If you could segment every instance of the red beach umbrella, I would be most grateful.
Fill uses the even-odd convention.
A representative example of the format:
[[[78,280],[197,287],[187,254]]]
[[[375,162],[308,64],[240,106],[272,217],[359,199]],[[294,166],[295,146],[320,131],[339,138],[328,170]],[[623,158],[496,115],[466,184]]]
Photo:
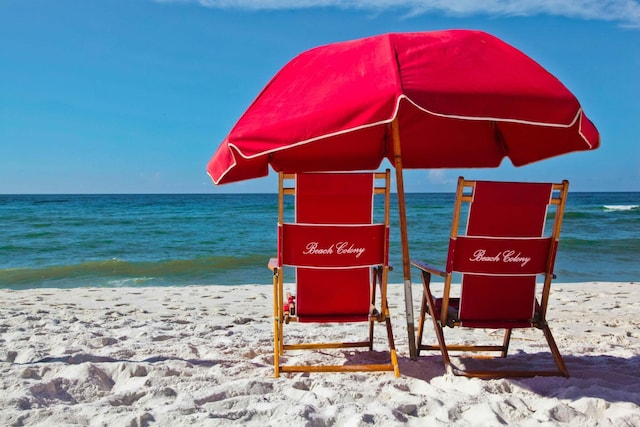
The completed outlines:
[[[410,272],[404,203],[402,168],[449,168],[498,167],[505,157],[518,166],[570,152],[596,149],[599,145],[599,132],[584,113],[576,97],[556,78],[524,53],[492,35],[480,31],[451,30],[419,33],[392,33],[317,47],[295,57],[276,74],[236,123],[208,163],[207,171],[216,185],[266,176],[270,165],[274,170],[289,172],[377,169],[386,157],[396,168],[409,338],[413,335],[413,318],[410,295]],[[411,357],[415,355],[414,343],[410,340]]]

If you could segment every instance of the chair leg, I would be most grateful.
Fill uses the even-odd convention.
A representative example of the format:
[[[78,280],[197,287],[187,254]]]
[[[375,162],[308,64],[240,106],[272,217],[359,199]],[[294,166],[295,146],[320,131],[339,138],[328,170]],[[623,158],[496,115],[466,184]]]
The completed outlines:
[[[451,362],[444,336],[443,328],[440,322],[440,319],[436,317],[435,301],[429,289],[431,276],[428,272],[422,271],[423,295],[421,306],[421,310],[418,336],[416,345],[419,356],[420,349],[436,350],[440,350],[446,373],[454,373],[458,370],[451,364]],[[432,321],[433,327],[437,338],[438,346],[422,346],[422,338],[424,330],[424,324],[426,320],[427,312]]]
[[[283,328],[282,323],[283,303],[281,287],[282,289],[281,276],[280,278],[281,273],[277,270],[274,270],[273,279],[274,317],[274,357],[273,361],[274,367],[274,374],[275,378],[278,378],[280,373],[280,365],[279,358],[283,350]]]
[[[445,340],[444,336],[443,329],[438,319],[433,316],[431,316],[434,327],[436,334],[437,339],[440,349],[443,360],[444,365],[447,372],[450,373],[452,369],[451,361],[449,355],[447,346]]]
[[[374,279],[374,287],[372,291],[372,303],[375,304],[375,293],[376,285],[380,285],[381,289],[380,315],[383,316],[385,322],[389,345],[390,357],[395,377],[400,377],[399,367],[391,320],[388,307],[388,302],[386,298],[386,292],[382,288],[384,280],[382,268],[379,267],[374,270],[374,276],[377,280]],[[372,320],[370,326],[370,350],[373,350],[373,324],[375,320]]]
[[[421,304],[420,314],[418,328],[416,348],[418,357],[420,354],[420,346],[422,345],[422,341],[424,329],[424,325],[426,317],[427,305],[427,296],[423,293]]]
[[[387,332],[389,344],[390,352],[391,363],[393,367],[395,377],[400,377],[399,365],[398,362],[397,355],[395,347],[395,343],[392,329],[391,320],[389,316],[387,316],[385,321],[386,325]]]
[[[423,287],[423,293],[421,303],[418,331],[416,341],[417,356],[419,356],[422,343],[423,336],[424,330],[424,324],[426,320],[426,316],[428,308],[428,300],[431,296],[430,290],[429,288],[430,284],[431,274],[423,270],[421,276]],[[429,312],[433,314],[433,311]]]
[[[381,273],[379,268],[372,268],[372,283],[370,292],[371,296],[370,306],[373,308],[375,307],[377,285],[382,283],[380,278]],[[372,351],[373,349],[374,327],[374,323],[377,321],[372,316],[369,321],[369,350]]]
[[[274,366],[274,374],[275,378],[279,378],[279,366],[280,368],[279,359],[281,343],[281,336],[279,332],[280,330],[278,323],[279,323],[277,319],[274,319],[274,358],[273,362]]]
[[[569,372],[559,351],[550,329],[546,321],[542,326],[542,330],[544,334],[550,348],[553,357],[557,367],[564,377],[569,378]]]
[[[506,329],[505,334],[503,341],[503,348],[502,352],[501,357],[505,358],[507,355],[511,337],[512,329],[508,328],[510,329]]]
[[[374,330],[374,326],[375,320],[371,319],[370,321],[369,319],[369,340],[368,338],[369,346],[369,350],[372,351],[373,349],[373,342]]]

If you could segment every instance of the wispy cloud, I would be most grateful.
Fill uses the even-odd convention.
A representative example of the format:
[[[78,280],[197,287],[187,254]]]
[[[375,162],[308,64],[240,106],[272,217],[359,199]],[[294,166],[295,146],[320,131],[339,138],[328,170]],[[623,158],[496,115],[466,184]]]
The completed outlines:
[[[431,184],[440,185],[455,183],[457,179],[452,179],[446,174],[449,172],[442,169],[430,169],[427,174],[429,183]]]
[[[391,9],[402,10],[412,15],[420,15],[435,11],[457,16],[465,16],[481,14],[492,16],[530,16],[543,14],[589,20],[601,20],[617,22],[625,26],[640,28],[640,1],[634,0],[470,0],[154,0],[161,3],[186,2],[193,2],[209,8],[260,10],[297,9],[320,7],[330,7],[371,11],[381,11]]]

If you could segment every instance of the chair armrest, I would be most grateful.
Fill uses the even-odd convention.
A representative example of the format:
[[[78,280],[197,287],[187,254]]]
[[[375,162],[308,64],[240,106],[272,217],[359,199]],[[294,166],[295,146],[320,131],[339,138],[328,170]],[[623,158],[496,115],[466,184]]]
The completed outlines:
[[[419,261],[411,260],[411,264],[416,267],[428,273],[437,275],[442,277],[446,277],[447,273],[444,271],[427,264]]]
[[[268,263],[268,268],[274,271],[279,268],[278,263],[278,259],[276,258],[270,258],[269,262]]]

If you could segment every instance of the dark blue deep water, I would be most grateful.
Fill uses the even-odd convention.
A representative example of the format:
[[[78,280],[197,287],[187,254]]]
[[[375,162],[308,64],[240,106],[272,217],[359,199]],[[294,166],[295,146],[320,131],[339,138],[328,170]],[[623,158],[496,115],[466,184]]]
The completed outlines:
[[[0,195],[0,287],[13,288],[98,286],[151,286],[205,284],[269,284],[272,276],[266,266],[269,258],[275,255],[276,242],[277,196],[273,194],[190,194],[186,195]],[[562,231],[556,266],[557,282],[608,281],[640,281],[640,193],[570,193]],[[407,195],[407,204],[411,257],[426,260],[436,265],[444,264],[454,194],[424,193]],[[390,279],[392,283],[402,283],[397,211],[393,194],[391,260],[395,267]]]

